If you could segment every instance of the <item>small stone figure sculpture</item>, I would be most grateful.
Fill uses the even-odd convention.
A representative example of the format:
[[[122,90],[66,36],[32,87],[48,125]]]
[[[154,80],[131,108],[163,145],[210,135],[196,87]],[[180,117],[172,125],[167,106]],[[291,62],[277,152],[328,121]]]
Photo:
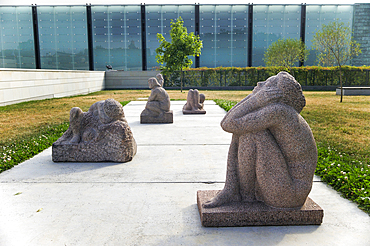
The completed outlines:
[[[52,153],[53,161],[58,162],[68,161],[85,162],[111,161],[118,162],[126,162],[131,160],[136,153],[137,148],[136,143],[130,128],[125,118],[123,108],[121,104],[113,99],[109,99],[94,103],[87,112],[83,112],[80,108],[76,107],[72,108],[70,112],[70,125],[68,129],[53,145]]]
[[[187,96],[187,102],[184,106],[182,112],[183,110],[183,114],[205,114],[206,112],[203,108],[205,99],[205,95],[203,94],[199,94],[199,91],[196,89],[190,89]]]
[[[142,112],[140,116],[140,123],[173,123],[173,113],[170,109],[170,99],[168,94],[165,90],[157,80],[157,79],[153,77],[148,80],[149,87],[151,90],[151,94],[149,98],[145,108]],[[162,78],[162,84],[163,82],[163,78],[161,74],[158,74],[157,77]]]
[[[299,84],[289,73],[281,72],[277,75],[269,78],[264,82],[259,82],[252,93],[232,108],[225,116],[220,125],[224,130],[233,134],[227,161],[227,174],[224,188],[208,201],[198,202],[198,206],[200,210],[216,208],[215,213],[223,207],[235,209],[231,216],[219,223],[221,216],[216,216],[215,221],[210,222],[206,217],[213,212],[201,213],[202,224],[212,226],[261,225],[321,224],[323,213],[320,207],[307,197],[312,187],[314,173],[317,163],[317,148],[310,128],[306,121],[299,115],[305,104],[305,99]],[[207,191],[198,191],[198,199],[205,195]],[[291,208],[293,212],[281,212]],[[307,211],[306,207],[315,208]],[[232,220],[232,215],[238,219]]]

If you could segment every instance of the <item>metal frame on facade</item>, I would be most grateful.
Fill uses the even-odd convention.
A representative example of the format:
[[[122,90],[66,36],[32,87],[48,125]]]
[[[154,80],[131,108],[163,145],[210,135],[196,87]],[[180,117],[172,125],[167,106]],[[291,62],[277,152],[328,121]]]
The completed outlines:
[[[32,7],[32,18],[33,26],[34,42],[35,60],[36,69],[41,69],[41,61],[40,50],[39,33],[37,11],[37,7],[38,6],[34,5]]]
[[[146,46],[146,16],[145,5],[141,5],[141,32],[142,50],[142,70],[145,71],[147,70],[147,63]]]
[[[306,4],[302,4],[301,7],[301,17],[300,34],[300,38],[303,43],[305,43],[305,34],[306,18]],[[299,61],[299,66],[304,66],[304,62],[303,61]]]
[[[87,24],[88,42],[88,51],[89,65],[89,69],[90,71],[94,71],[94,63],[93,44],[93,33],[92,18],[91,9],[91,5],[86,5]]]

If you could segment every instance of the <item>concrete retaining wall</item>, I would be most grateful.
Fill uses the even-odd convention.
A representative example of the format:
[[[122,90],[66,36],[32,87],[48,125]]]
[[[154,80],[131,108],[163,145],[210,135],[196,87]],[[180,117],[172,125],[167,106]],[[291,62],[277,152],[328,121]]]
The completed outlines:
[[[158,71],[120,71],[110,70],[112,71],[107,71],[105,75],[105,89],[148,89],[148,80],[150,77],[154,77],[160,72]]]
[[[370,87],[343,87],[343,95],[346,96],[370,96]],[[336,87],[336,95],[340,95],[341,94],[341,90],[339,86],[337,89]]]
[[[24,69],[0,69],[0,106],[12,104],[27,101],[70,96],[89,93],[103,90],[105,86],[104,76],[105,72],[103,71],[80,71],[58,70],[46,70]]]

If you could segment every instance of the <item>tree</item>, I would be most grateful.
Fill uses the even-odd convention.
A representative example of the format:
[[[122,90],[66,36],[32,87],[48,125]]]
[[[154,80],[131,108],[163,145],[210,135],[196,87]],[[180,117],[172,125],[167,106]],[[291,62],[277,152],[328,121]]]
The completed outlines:
[[[289,69],[294,66],[298,62],[300,61],[304,62],[308,58],[309,52],[306,47],[304,43],[299,39],[288,38],[286,39],[280,39],[272,43],[268,48],[264,55],[264,61],[267,66],[280,66],[285,67]]]
[[[171,28],[170,32],[171,42],[166,41],[162,34],[157,33],[157,38],[160,43],[160,45],[156,50],[157,55],[156,56],[157,62],[161,64],[160,68],[166,75],[175,71],[181,71],[180,78],[181,76],[181,92],[182,90],[182,73],[183,69],[190,68],[193,63],[189,56],[199,56],[201,53],[201,49],[203,46],[202,42],[199,37],[192,32],[188,34],[187,32],[187,28],[183,26],[183,21],[180,16],[175,23],[172,19],[171,22]],[[166,64],[163,66],[161,65]]]
[[[342,102],[343,98],[342,75],[342,66],[344,65],[354,57],[360,54],[361,52],[360,46],[352,37],[350,28],[342,22],[335,21],[330,23],[327,25],[323,24],[321,30],[316,32],[313,38],[312,43],[312,47],[319,52],[318,59],[319,65],[326,66],[338,66],[341,93],[340,102]]]

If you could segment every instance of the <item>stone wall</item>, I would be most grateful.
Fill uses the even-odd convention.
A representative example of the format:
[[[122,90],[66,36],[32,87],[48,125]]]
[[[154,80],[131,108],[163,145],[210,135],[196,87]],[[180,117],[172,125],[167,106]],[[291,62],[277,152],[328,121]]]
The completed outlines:
[[[354,39],[360,44],[360,48],[362,49],[362,53],[358,56],[352,59],[352,65],[355,66],[370,65],[370,3],[365,3],[361,4],[354,4],[353,30],[353,35]]]
[[[154,77],[161,71],[119,71],[111,70],[106,72],[105,77],[105,89],[148,89],[148,80],[150,77]]]
[[[54,98],[70,96],[89,93],[99,91],[104,89],[105,85],[104,71],[88,71],[54,70],[17,69],[0,69],[0,106],[8,105],[21,102],[33,100],[39,100],[49,98]]]

